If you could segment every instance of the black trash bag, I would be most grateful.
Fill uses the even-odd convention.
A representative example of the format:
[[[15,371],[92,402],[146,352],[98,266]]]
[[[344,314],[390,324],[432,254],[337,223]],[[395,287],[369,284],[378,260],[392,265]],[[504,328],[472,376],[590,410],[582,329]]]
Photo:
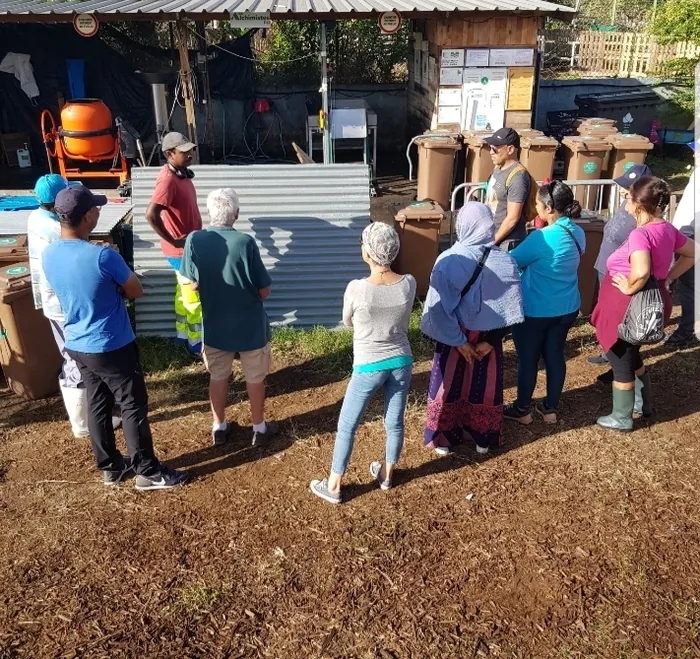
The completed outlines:
[[[633,295],[628,308],[622,321],[618,326],[618,337],[623,340],[633,345],[655,344],[661,342],[664,338],[664,318],[665,306],[658,280],[651,274],[649,279],[641,290]]]

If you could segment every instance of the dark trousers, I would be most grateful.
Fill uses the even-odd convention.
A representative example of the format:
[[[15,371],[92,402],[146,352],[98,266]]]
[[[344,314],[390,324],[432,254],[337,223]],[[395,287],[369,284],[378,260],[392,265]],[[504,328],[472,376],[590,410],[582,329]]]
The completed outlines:
[[[93,451],[99,470],[120,470],[123,466],[123,459],[116,447],[115,435],[112,425],[112,411],[115,400],[121,408],[123,429],[129,455],[136,474],[151,475],[159,470],[159,464],[154,454],[152,438],[147,416],[148,397],[136,343],[132,342],[123,348],[109,352],[96,354],[67,351],[77,364],[84,380],[88,401],[88,423]]]
[[[695,269],[692,268],[679,277],[677,283],[678,289],[678,295],[681,307],[681,315],[678,330],[682,335],[690,337],[694,334],[695,316],[695,302],[694,298],[695,290]]]
[[[511,328],[519,360],[518,373],[518,394],[516,405],[521,409],[526,409],[531,405],[533,392],[536,386],[539,362],[541,357],[544,359],[546,372],[546,394],[545,405],[547,409],[557,409],[566,378],[566,366],[564,351],[567,335],[579,313],[575,313],[554,317],[526,317],[524,322]]]

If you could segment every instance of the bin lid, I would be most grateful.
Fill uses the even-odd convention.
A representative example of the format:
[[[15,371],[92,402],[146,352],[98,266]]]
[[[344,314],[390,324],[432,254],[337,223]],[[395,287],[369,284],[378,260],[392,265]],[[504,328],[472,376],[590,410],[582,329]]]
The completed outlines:
[[[409,220],[433,220],[441,221],[445,216],[445,212],[439,204],[430,200],[416,201],[411,203],[406,207],[398,211],[396,217],[396,221],[403,223]]]
[[[544,148],[558,148],[559,143],[555,138],[546,136],[543,134],[538,135],[529,135],[521,137],[521,148],[528,149],[541,147]]]
[[[573,151],[586,151],[590,152],[601,151],[609,151],[613,148],[609,143],[598,137],[590,136],[577,135],[564,137],[561,143]]]
[[[613,135],[609,136],[608,140],[612,145],[615,148],[619,150],[627,149],[642,150],[652,150],[654,146],[647,137],[636,134],[628,134],[618,133]]]
[[[475,131],[467,130],[462,133],[465,144],[472,146],[485,146],[484,138],[493,135],[493,131]]]
[[[31,276],[29,262],[20,262],[0,268],[0,299],[4,299],[6,295],[20,291],[31,286]]]
[[[445,124],[437,128],[424,131],[424,135],[446,135],[461,141],[462,137],[460,127],[458,124]]]
[[[593,112],[598,112],[602,110],[618,109],[637,106],[641,104],[658,104],[662,102],[662,98],[652,89],[646,87],[639,89],[640,88],[621,91],[600,93],[575,96],[574,103],[580,108],[588,108]]]
[[[27,249],[27,235],[14,235],[12,236],[0,236],[0,256],[5,257],[10,256],[15,253],[26,255]]]
[[[416,144],[424,148],[431,149],[448,149],[461,150],[461,144],[456,137],[444,134],[428,134],[416,139]]]
[[[539,136],[543,136],[544,132],[536,129],[530,128],[524,128],[522,129],[516,129],[516,131],[520,137],[522,141],[526,137]]]
[[[586,118],[579,118],[573,122],[573,126],[577,128],[583,125],[599,125],[604,124],[612,126],[616,126],[617,122],[615,119],[603,117],[588,117]]]

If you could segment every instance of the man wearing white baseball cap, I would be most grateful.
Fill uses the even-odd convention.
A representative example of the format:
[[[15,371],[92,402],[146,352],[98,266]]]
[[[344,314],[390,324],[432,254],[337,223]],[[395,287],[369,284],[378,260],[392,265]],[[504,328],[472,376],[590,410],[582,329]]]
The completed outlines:
[[[199,354],[201,350],[201,326],[202,320],[201,305],[198,294],[191,289],[191,284],[179,274],[186,237],[191,233],[202,229],[202,218],[198,207],[196,190],[193,183],[194,173],[189,168],[193,161],[193,153],[196,146],[180,133],[172,132],[163,136],[162,149],[167,161],[159,173],[151,200],[146,212],[146,219],[161,241],[161,249],[166,259],[176,274],[175,308],[177,340],[185,344],[190,353]]]

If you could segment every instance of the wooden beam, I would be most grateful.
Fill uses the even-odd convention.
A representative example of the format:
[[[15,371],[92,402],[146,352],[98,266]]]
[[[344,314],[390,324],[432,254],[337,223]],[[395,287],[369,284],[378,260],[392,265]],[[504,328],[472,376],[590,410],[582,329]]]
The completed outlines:
[[[178,47],[180,60],[180,69],[181,83],[184,99],[188,138],[192,143],[197,144],[197,135],[195,111],[192,87],[191,82],[191,71],[189,59],[188,40],[188,30],[185,20],[177,20]],[[195,150],[195,162],[198,162],[198,156]]]

